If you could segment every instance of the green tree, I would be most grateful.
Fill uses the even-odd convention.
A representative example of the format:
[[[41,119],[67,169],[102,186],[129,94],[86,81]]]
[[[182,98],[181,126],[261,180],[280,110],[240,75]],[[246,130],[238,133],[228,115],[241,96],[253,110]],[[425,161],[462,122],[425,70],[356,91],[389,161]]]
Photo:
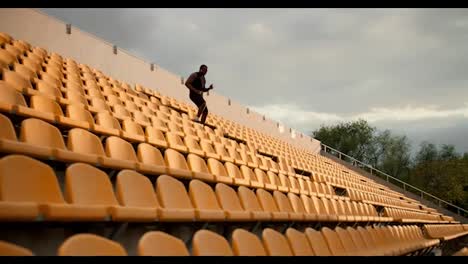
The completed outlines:
[[[438,154],[440,160],[446,160],[444,161],[460,159],[461,157],[461,155],[460,154],[456,152],[455,147],[456,146],[452,145],[443,144],[440,149]]]
[[[372,141],[375,128],[370,126],[366,120],[359,120],[353,122],[341,123],[331,126],[322,126],[317,130],[312,132],[312,136],[324,144],[336,149],[347,155],[351,156],[358,160],[365,160],[368,148]]]

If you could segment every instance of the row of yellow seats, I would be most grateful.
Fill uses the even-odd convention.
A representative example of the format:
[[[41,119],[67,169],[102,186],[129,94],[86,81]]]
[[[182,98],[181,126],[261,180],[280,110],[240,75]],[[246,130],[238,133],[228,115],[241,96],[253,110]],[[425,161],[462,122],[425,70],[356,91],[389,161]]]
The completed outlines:
[[[156,179],[154,187],[146,176],[132,170],[121,170],[116,177],[115,194],[109,176],[103,171],[86,163],[74,163],[66,168],[65,175],[64,192],[60,188],[55,173],[52,168],[41,162],[26,156],[18,155],[10,155],[0,159],[0,179],[2,183],[0,207],[0,219],[4,221],[32,221],[40,219],[55,221],[105,221],[109,219],[116,221],[197,221],[311,221],[354,222],[386,221],[390,220],[378,216],[372,206],[361,203],[302,195],[298,196],[292,193],[285,194],[274,190],[273,195],[267,190],[259,188],[254,191],[244,186],[239,186],[237,192],[231,187],[222,183],[217,183],[214,189],[205,182],[190,177],[184,178],[190,181],[188,191],[181,180],[165,175],[163,169]]]
[[[333,230],[326,227],[319,231],[307,227],[304,232],[289,227],[284,234],[271,228],[263,229],[260,237],[242,228],[238,228],[233,231],[229,240],[213,231],[202,229],[195,232],[191,240],[191,251],[181,239],[161,231],[147,231],[138,241],[136,255],[141,256],[394,256],[407,254],[433,248],[439,244],[439,240],[425,239],[418,226],[405,226],[401,227],[355,228],[350,227],[344,228],[338,227]],[[98,235],[87,233],[81,233],[71,236],[61,243],[57,251],[57,256],[127,256],[128,252],[120,243]],[[33,251],[16,244],[0,241],[0,255],[7,256],[33,256]]]

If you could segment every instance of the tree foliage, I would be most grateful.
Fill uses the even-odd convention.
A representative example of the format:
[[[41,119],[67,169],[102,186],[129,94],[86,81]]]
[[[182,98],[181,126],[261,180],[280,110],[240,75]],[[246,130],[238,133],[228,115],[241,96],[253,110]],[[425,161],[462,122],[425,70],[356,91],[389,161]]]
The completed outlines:
[[[405,181],[441,198],[464,208],[468,208],[468,195],[467,191],[468,181],[468,153],[461,154],[456,152],[455,146],[444,144],[438,147],[434,144],[426,141],[421,143],[418,150],[412,158],[411,151],[411,145],[406,135],[393,135],[390,130],[380,131],[373,127],[366,121],[361,120],[328,126],[323,126],[311,133],[313,137],[325,144],[391,175]]]

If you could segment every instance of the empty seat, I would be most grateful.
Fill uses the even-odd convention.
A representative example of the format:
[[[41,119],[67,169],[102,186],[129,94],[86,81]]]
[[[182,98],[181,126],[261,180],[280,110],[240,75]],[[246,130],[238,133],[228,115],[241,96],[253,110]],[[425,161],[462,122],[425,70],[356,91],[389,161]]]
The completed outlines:
[[[122,105],[113,105],[113,116],[118,119],[121,120],[132,119],[131,113]]]
[[[105,158],[105,153],[101,143],[98,137],[90,132],[79,128],[72,128],[68,133],[67,146],[68,150],[62,149],[57,149],[55,155],[57,159],[66,162],[81,162],[93,164],[99,164],[101,158]]]
[[[313,213],[309,213],[305,208],[302,200],[297,195],[292,193],[288,193],[288,195],[287,195],[291,205],[293,211],[304,216],[304,220],[309,221],[314,221],[318,219],[317,214]]]
[[[272,213],[272,219],[274,220],[285,221],[289,220],[289,215],[287,212],[283,212],[279,210],[277,205],[273,197],[269,192],[262,189],[257,189],[256,192],[257,197],[263,210],[263,211]]]
[[[26,143],[28,146],[17,150],[21,153],[43,158],[49,159],[55,157],[57,150],[60,149],[64,152],[66,150],[62,135],[58,128],[48,123],[38,119],[32,118],[21,121],[20,137],[20,141]]]
[[[68,238],[62,243],[58,249],[58,256],[127,256],[127,252],[120,244],[116,242],[103,237],[92,234],[78,234],[72,236]]]
[[[321,229],[321,231],[326,241],[333,256],[347,256],[348,254],[341,241],[336,231],[330,229],[330,228],[325,227]]]
[[[33,117],[39,118],[51,122],[55,122],[59,116],[63,116],[63,112],[59,104],[53,100],[43,96],[35,95],[30,98],[30,107],[32,111],[25,114],[29,114]]]
[[[163,157],[160,151],[156,148],[146,143],[139,143],[137,150],[137,157],[139,162],[136,165],[139,172],[155,175],[168,174],[168,169],[166,165]]]
[[[256,188],[264,188],[264,184],[258,180],[256,174],[248,167],[244,165],[241,165],[240,169],[244,179],[248,180],[250,182],[250,186]]]
[[[66,116],[59,116],[58,118],[58,122],[62,125],[64,125],[70,127],[77,127],[89,130],[92,126],[94,124],[94,120],[90,112],[87,111],[83,106],[84,105],[68,105],[66,109]]]
[[[310,246],[307,236],[303,233],[293,228],[288,228],[285,234],[289,243],[291,249],[295,257],[296,256],[312,256],[315,254]]]
[[[180,136],[172,132],[168,132],[167,134],[166,132],[166,138],[168,145],[168,147],[176,150],[183,153],[188,153],[188,149],[185,145]]]
[[[195,218],[195,211],[183,183],[172,177],[166,175],[162,175],[157,178],[156,185],[156,194],[158,198],[158,201],[162,208],[159,213],[160,219],[164,221],[193,221]]]
[[[65,183],[67,198],[70,203],[82,206],[86,208],[97,210],[103,210],[105,215],[110,215],[113,221],[127,221],[138,222],[155,221],[154,210],[142,207],[124,206],[120,206],[114,194],[113,187],[108,175],[104,172],[90,165],[82,163],[75,163],[67,168],[66,172]],[[130,176],[136,177],[134,174]]]
[[[271,183],[276,186],[279,191],[284,192],[289,192],[289,190],[288,186],[284,185],[283,184],[280,180],[277,174],[274,173],[268,170],[267,175]],[[257,169],[256,170],[257,172]]]
[[[294,210],[293,209],[291,204],[290,201],[286,195],[278,191],[273,191],[273,196],[279,211],[282,212],[286,212],[291,220],[294,221],[301,221],[305,219],[305,217],[303,213],[299,213]]]
[[[331,256],[332,254],[328,245],[323,235],[320,231],[315,230],[311,228],[306,228],[305,233],[312,249],[315,255],[318,256]]]
[[[115,190],[116,197],[119,203],[125,207],[138,208],[139,212],[143,218],[149,221],[156,220],[159,207],[156,196],[154,192],[154,188],[149,179],[143,175],[131,170],[122,170],[117,175]]]
[[[151,121],[146,115],[139,111],[138,112],[134,111],[136,112],[133,112],[134,121],[140,125],[143,126],[150,126],[152,125]]]
[[[145,132],[147,142],[158,147],[167,148],[168,146],[168,144],[162,131],[154,127],[146,127]]]
[[[203,230],[199,230],[194,234],[192,244],[192,251],[194,256],[233,256],[232,250],[229,244],[224,237],[218,234],[211,231],[201,229]]]
[[[0,110],[5,112],[9,112],[18,111],[27,115],[29,115],[30,111],[22,94],[15,89],[12,85],[3,81],[0,81]]]
[[[293,253],[287,240],[284,235],[270,228],[267,228],[263,230],[262,235],[263,244],[266,251],[269,256],[293,256]]]
[[[213,158],[217,160],[220,160],[221,158],[219,154],[217,154],[213,147],[213,146],[210,141],[202,140],[201,139],[200,144],[202,149],[205,153],[205,155],[209,158]]]
[[[168,173],[172,176],[179,177],[187,179],[191,179],[193,177],[193,173],[192,172],[189,168],[185,159],[183,155],[177,151],[173,149],[166,149],[164,155],[165,161],[168,167]]]
[[[26,248],[19,245],[0,240],[0,256],[34,256],[34,255],[32,251]]]
[[[230,156],[227,151],[223,144],[216,144],[215,142],[214,147],[215,145],[215,150],[218,155],[220,155],[220,159],[223,161],[234,163],[234,158],[230,157]]]
[[[203,157],[205,156],[205,152],[204,152],[196,139],[190,136],[186,136],[184,139],[185,146],[186,146],[189,152]]]
[[[233,182],[238,185],[246,186],[250,186],[250,180],[244,178],[241,172],[237,166],[230,162],[226,162],[225,164],[226,170],[228,174],[232,179],[233,177]]]
[[[216,182],[231,184],[233,183],[233,178],[230,177],[225,167],[222,163],[215,159],[211,158],[209,158],[207,163],[209,171],[214,175]]]
[[[166,123],[161,119],[157,117],[153,116],[151,117],[152,125],[152,126],[164,132],[168,132],[170,130],[167,127]]]
[[[102,112],[95,115],[95,123],[93,126],[93,130],[100,134],[108,135],[113,136],[118,136],[120,135],[120,131],[121,129],[120,124],[110,113],[106,112]]]
[[[2,194],[0,204],[0,219],[8,221],[31,221],[36,219],[40,216],[46,220],[73,221],[88,220],[103,220],[104,218],[100,211],[86,208],[79,205],[71,204],[67,204],[63,197],[55,174],[51,167],[34,159],[25,156],[17,155],[12,155],[4,157],[0,161],[0,182],[2,182],[0,193]]]
[[[129,141],[134,142],[145,142],[145,133],[142,127],[138,124],[128,119],[126,119],[122,121],[122,129],[121,134],[123,138]]]
[[[116,169],[135,169],[138,161],[137,157],[133,148],[130,143],[118,137],[112,136],[106,138],[105,145],[105,149],[106,157],[101,157],[100,161],[103,166]]]
[[[257,168],[254,171],[255,174],[258,181],[263,184],[265,189],[270,190],[276,190],[278,189],[276,185],[273,183],[272,182],[269,176],[263,171]],[[247,166],[244,167],[248,168]],[[249,170],[251,170],[250,167]]]
[[[211,182],[215,181],[215,177],[214,176],[209,170],[204,160],[200,157],[194,154],[190,154],[187,156],[187,160],[188,166],[192,172],[194,178],[204,180],[202,181],[207,181]]]
[[[137,252],[139,256],[189,256],[189,253],[183,241],[173,236],[163,232],[159,231],[151,231],[145,233],[139,240],[138,245]]]
[[[257,197],[253,191],[243,186],[238,187],[238,196],[241,202],[242,207],[247,211],[251,212],[254,220],[263,221],[272,219],[272,215],[271,212],[265,211],[262,208]]]
[[[234,189],[222,183],[218,183],[215,188],[215,192],[221,208],[225,211],[226,217],[228,220],[239,221],[247,221],[252,219],[252,216],[250,212],[244,210],[241,204],[239,197]]]
[[[260,239],[256,235],[249,232],[240,228],[233,230],[232,237],[232,248],[234,255],[239,256],[266,256],[267,254]]]
[[[197,180],[192,180],[189,185],[189,193],[192,203],[194,206],[197,219],[201,220],[210,221],[222,221],[225,219],[225,215],[224,211],[220,207],[215,194],[211,187],[207,184],[201,181]]]

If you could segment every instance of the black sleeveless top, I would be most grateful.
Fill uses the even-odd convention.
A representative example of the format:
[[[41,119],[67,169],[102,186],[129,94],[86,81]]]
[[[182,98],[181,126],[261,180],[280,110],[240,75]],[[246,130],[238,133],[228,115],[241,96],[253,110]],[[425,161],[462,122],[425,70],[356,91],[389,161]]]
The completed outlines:
[[[193,88],[194,88],[199,91],[203,91],[203,85],[201,77],[202,78],[197,72],[195,73],[197,77],[195,78],[194,79],[191,84],[192,84]],[[199,95],[199,94],[194,93],[191,89],[190,91],[190,95],[192,96]]]

